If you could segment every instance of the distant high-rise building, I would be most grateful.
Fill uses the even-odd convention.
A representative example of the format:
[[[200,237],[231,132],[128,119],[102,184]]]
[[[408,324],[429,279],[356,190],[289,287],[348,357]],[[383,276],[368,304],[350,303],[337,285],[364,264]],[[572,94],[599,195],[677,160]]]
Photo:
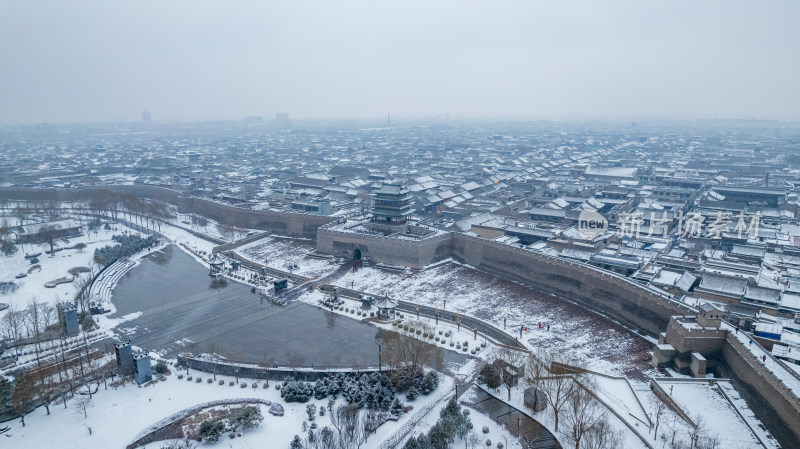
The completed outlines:
[[[152,123],[151,122],[151,115],[149,111],[144,110],[141,112],[142,122],[146,124]]]
[[[287,112],[278,112],[280,113],[276,113],[276,122],[281,123],[288,123],[289,121],[289,113]]]

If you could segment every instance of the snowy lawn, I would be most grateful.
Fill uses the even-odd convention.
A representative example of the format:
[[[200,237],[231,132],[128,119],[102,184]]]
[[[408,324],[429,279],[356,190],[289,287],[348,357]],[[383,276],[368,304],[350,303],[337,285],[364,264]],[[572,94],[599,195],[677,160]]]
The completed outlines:
[[[2,440],[7,446],[19,449],[35,449],[54,446],[54,435],[58,438],[57,446],[61,448],[122,448],[136,439],[149,427],[180,411],[215,400],[239,398],[258,398],[280,403],[284,407],[285,415],[281,417],[270,415],[267,406],[260,406],[264,420],[258,428],[244,431],[241,438],[230,439],[226,434],[215,447],[238,448],[269,447],[287,448],[295,433],[303,438],[302,423],[307,419],[306,404],[314,404],[319,408],[327,405],[327,400],[311,400],[307,403],[285,403],[271,381],[270,389],[262,389],[263,382],[258,382],[258,388],[251,388],[252,380],[246,380],[247,388],[227,385],[232,378],[217,376],[217,380],[224,380],[224,385],[208,384],[209,373],[190,371],[190,376],[203,378],[201,383],[177,379],[177,374],[186,374],[186,370],[178,370],[165,381],[141,387],[131,383],[117,389],[104,390],[101,386],[84,418],[83,412],[74,410],[75,400],[67,401],[67,410],[60,405],[51,406],[51,416],[46,416],[44,408],[39,408],[26,416],[26,427],[21,427],[19,420],[8,422],[11,428]],[[400,418],[398,422],[389,421],[378,429],[362,448],[374,448],[413,418],[417,412],[445,405],[441,397],[452,389],[452,380],[443,377],[437,390],[427,396],[421,396],[408,404],[415,408]],[[332,427],[328,413],[322,417],[317,413],[315,420],[319,430],[324,426]],[[438,418],[438,411],[433,410],[423,422],[427,425],[428,418],[434,415]],[[147,446],[154,449],[162,446],[154,443]],[[345,403],[340,395],[336,405]],[[427,430],[426,426],[420,425],[419,430]]]
[[[113,225],[112,230],[99,229],[84,236],[67,239],[57,239],[55,249],[69,247],[79,243],[84,243],[88,246],[81,251],[74,249],[66,249],[56,252],[54,256],[50,256],[44,252],[49,250],[49,245],[31,245],[27,244],[19,246],[17,253],[8,257],[0,255],[0,282],[13,281],[17,286],[16,291],[6,294],[0,294],[0,302],[8,303],[12,301],[17,310],[26,307],[31,299],[35,298],[40,302],[55,304],[57,302],[74,299],[77,292],[76,286],[79,278],[89,277],[90,273],[82,273],[72,282],[57,285],[53,288],[44,287],[44,283],[63,277],[73,278],[67,270],[76,267],[84,267],[91,268],[95,274],[100,268],[93,261],[94,250],[108,245],[114,247],[117,243],[111,240],[112,235],[121,234],[125,231],[138,233],[121,225]],[[27,254],[42,253],[38,256],[40,269],[34,269],[25,278],[15,279],[17,273],[27,273],[33,265],[23,257]],[[0,312],[1,319],[5,312]]]
[[[283,271],[290,271],[298,275],[314,278],[319,278],[335,271],[340,266],[331,259],[315,259],[307,255],[315,251],[314,243],[309,240],[275,236],[270,236],[237,248],[234,252],[252,261],[266,265],[271,268]],[[295,264],[298,269],[292,269]]]
[[[755,419],[747,406],[728,381],[721,381],[717,380],[711,385],[706,381],[671,381],[667,379],[659,379],[659,384],[681,407],[696,423],[701,420],[707,431],[708,436],[715,436],[719,438],[720,447],[751,448],[757,448],[761,447],[755,436],[736,412],[736,408],[740,409],[745,416],[751,416],[754,421],[747,420],[757,431],[768,447],[779,447],[766,430],[760,429],[761,425]],[[733,394],[732,400],[736,407],[731,404],[720,391],[720,387],[725,389],[726,394]]]
[[[612,375],[631,377],[644,380],[655,371],[650,362],[651,342],[617,324],[589,312],[575,305],[546,294],[539,293],[509,281],[482,273],[472,268],[454,263],[446,263],[418,272],[407,271],[400,273],[367,267],[354,273],[349,272],[336,281],[337,285],[358,290],[374,295],[388,295],[392,298],[410,301],[467,314],[488,321],[503,330],[505,321],[507,331],[517,337],[520,326],[528,327],[522,338],[530,349],[545,348],[568,352],[586,362],[589,369]]]

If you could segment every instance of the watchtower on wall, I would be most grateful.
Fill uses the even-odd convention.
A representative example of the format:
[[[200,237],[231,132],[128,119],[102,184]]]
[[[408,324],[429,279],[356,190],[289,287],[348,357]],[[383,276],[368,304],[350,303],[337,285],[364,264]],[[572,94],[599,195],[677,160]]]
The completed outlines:
[[[699,306],[699,313],[697,317],[697,324],[704,328],[718,328],[721,326],[722,312],[711,304],[705,303]]]
[[[413,199],[410,193],[406,189],[399,185],[393,184],[384,184],[373,194],[373,207],[371,211],[374,219],[377,223],[392,225],[404,225],[415,211],[411,206]]]

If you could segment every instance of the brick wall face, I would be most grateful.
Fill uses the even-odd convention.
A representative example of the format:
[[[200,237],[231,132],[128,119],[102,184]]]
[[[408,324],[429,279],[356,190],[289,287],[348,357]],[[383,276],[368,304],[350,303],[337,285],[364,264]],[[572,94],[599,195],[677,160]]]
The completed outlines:
[[[666,343],[672,345],[681,355],[690,352],[698,352],[704,355],[709,355],[721,350],[727,335],[727,331],[718,329],[688,329],[683,327],[673,319],[672,319],[667,327],[666,337]]]
[[[727,364],[734,374],[736,379],[746,385],[748,391],[758,396],[757,403],[752,405],[749,399],[748,404],[757,413],[768,418],[765,423],[770,431],[785,447],[797,447],[787,444],[791,441],[800,441],[800,403],[782,383],[770,372],[732,335],[728,335],[722,349],[722,353]],[[763,406],[763,410],[758,409]]]
[[[474,238],[461,234],[455,234],[453,240],[452,257],[490,273],[517,281],[537,289],[548,291],[581,303],[588,308],[611,315],[656,335],[666,327],[670,316],[691,313],[689,309],[668,301],[615,276],[610,275],[562,260],[546,257],[522,249]]]

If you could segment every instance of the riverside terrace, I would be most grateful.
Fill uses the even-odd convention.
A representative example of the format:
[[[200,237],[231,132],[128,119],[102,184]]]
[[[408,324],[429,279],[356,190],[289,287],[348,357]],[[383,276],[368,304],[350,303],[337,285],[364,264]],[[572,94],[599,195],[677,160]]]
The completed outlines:
[[[172,358],[186,349],[186,340],[192,340],[199,352],[214,352],[226,358],[256,363],[270,357],[279,365],[367,366],[376,364],[377,350],[374,339],[378,329],[365,323],[335,314],[301,302],[293,302],[282,308],[266,302],[262,304],[248,286],[236,283],[212,284],[205,269],[184,252],[173,246],[169,246],[147,258],[123,277],[113,292],[112,299],[117,311],[111,318],[134,314],[139,315],[119,326],[118,331],[133,339],[136,345]],[[464,362],[466,356],[445,350],[445,362]]]

